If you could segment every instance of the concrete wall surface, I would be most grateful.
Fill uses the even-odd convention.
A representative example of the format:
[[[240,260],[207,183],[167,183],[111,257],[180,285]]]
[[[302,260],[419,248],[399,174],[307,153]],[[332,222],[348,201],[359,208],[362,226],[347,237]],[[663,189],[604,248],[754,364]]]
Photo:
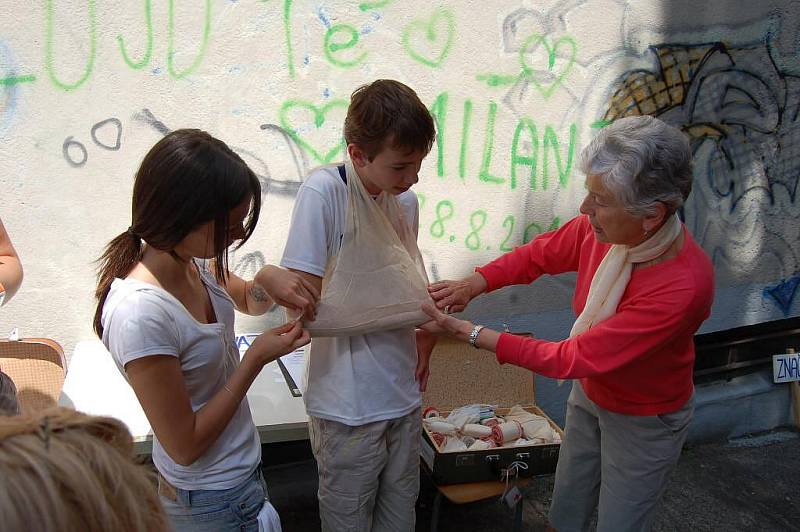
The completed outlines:
[[[107,242],[129,226],[132,179],[144,152],[170,129],[199,126],[226,141],[250,163],[263,182],[265,207],[255,237],[233,257],[234,270],[245,277],[281,256],[296,190],[310,168],[342,159],[341,126],[349,95],[357,86],[376,78],[394,78],[410,84],[430,107],[438,123],[438,141],[424,165],[418,189],[421,203],[420,245],[432,279],[454,278],[575,216],[584,192],[584,177],[576,169],[577,156],[597,128],[622,115],[653,114],[687,131],[696,157],[696,183],[684,213],[688,227],[715,262],[718,289],[713,315],[701,330],[710,331],[800,315],[796,293],[800,277],[800,228],[797,187],[800,164],[800,27],[798,2],[567,0],[558,1],[284,0],[5,1],[0,18],[0,214],[22,257],[27,277],[19,295],[0,315],[0,335],[18,325],[26,336],[49,336],[61,342],[69,355],[76,343],[92,337],[94,262]],[[552,339],[565,337],[573,318],[570,308],[571,276],[494,293],[468,315],[494,326],[503,323]],[[281,319],[274,312],[260,319],[240,317],[239,332],[253,332]]]

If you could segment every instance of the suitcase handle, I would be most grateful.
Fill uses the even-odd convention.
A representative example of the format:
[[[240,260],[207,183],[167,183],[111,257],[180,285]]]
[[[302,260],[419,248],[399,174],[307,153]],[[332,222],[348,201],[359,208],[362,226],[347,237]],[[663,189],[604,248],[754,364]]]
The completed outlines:
[[[500,454],[490,454],[485,457],[486,462],[488,462],[492,473],[492,476],[496,478],[500,478],[502,468],[501,465],[501,458]]]

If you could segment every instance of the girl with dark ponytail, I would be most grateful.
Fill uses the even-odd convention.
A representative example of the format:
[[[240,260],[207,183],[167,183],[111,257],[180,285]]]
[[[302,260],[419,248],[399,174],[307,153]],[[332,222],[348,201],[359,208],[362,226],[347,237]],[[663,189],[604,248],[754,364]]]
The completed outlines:
[[[299,320],[262,333],[240,359],[234,340],[234,308],[250,315],[264,314],[275,302],[312,319],[319,292],[297,274],[274,266],[265,266],[248,282],[227,271],[227,249],[236,242],[240,247],[254,232],[261,206],[260,184],[254,173],[225,143],[199,130],[177,130],[164,137],[147,153],[135,177],[132,202],[132,222],[129,228],[111,241],[101,256],[94,327],[137,396],[153,429],[153,460],[159,472],[159,495],[175,530],[238,530],[267,523],[272,507],[264,504],[267,489],[259,469],[261,446],[246,397],[247,390],[264,365],[310,341]]]

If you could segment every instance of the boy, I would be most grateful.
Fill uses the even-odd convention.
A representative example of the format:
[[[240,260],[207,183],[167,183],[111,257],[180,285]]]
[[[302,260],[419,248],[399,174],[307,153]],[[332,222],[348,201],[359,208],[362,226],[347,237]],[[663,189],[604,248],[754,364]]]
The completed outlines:
[[[318,337],[312,341],[305,396],[311,444],[319,469],[319,504],[323,531],[413,531],[415,524],[415,504],[419,488],[420,392],[427,378],[428,348],[417,360],[416,335],[429,347],[431,340],[411,327],[347,337]],[[368,192],[375,197],[383,191],[396,195],[405,216],[417,236],[419,215],[417,196],[408,189],[417,182],[420,165],[431,149],[435,134],[432,116],[413,90],[393,80],[378,80],[353,92],[345,121],[344,135],[352,165]],[[319,168],[311,173],[298,191],[288,238],[281,265],[298,273],[320,289],[329,259],[339,253],[348,205],[346,178],[340,166]]]

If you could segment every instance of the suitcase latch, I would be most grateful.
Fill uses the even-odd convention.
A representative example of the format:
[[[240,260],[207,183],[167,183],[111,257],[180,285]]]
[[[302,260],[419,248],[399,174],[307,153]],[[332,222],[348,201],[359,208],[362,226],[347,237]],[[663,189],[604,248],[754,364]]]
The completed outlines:
[[[461,455],[457,455],[455,463],[456,467],[469,466],[474,465],[474,454],[463,454]]]
[[[547,448],[543,449],[543,457],[546,459],[550,459],[558,457],[559,453],[559,447],[555,447],[553,448]]]

